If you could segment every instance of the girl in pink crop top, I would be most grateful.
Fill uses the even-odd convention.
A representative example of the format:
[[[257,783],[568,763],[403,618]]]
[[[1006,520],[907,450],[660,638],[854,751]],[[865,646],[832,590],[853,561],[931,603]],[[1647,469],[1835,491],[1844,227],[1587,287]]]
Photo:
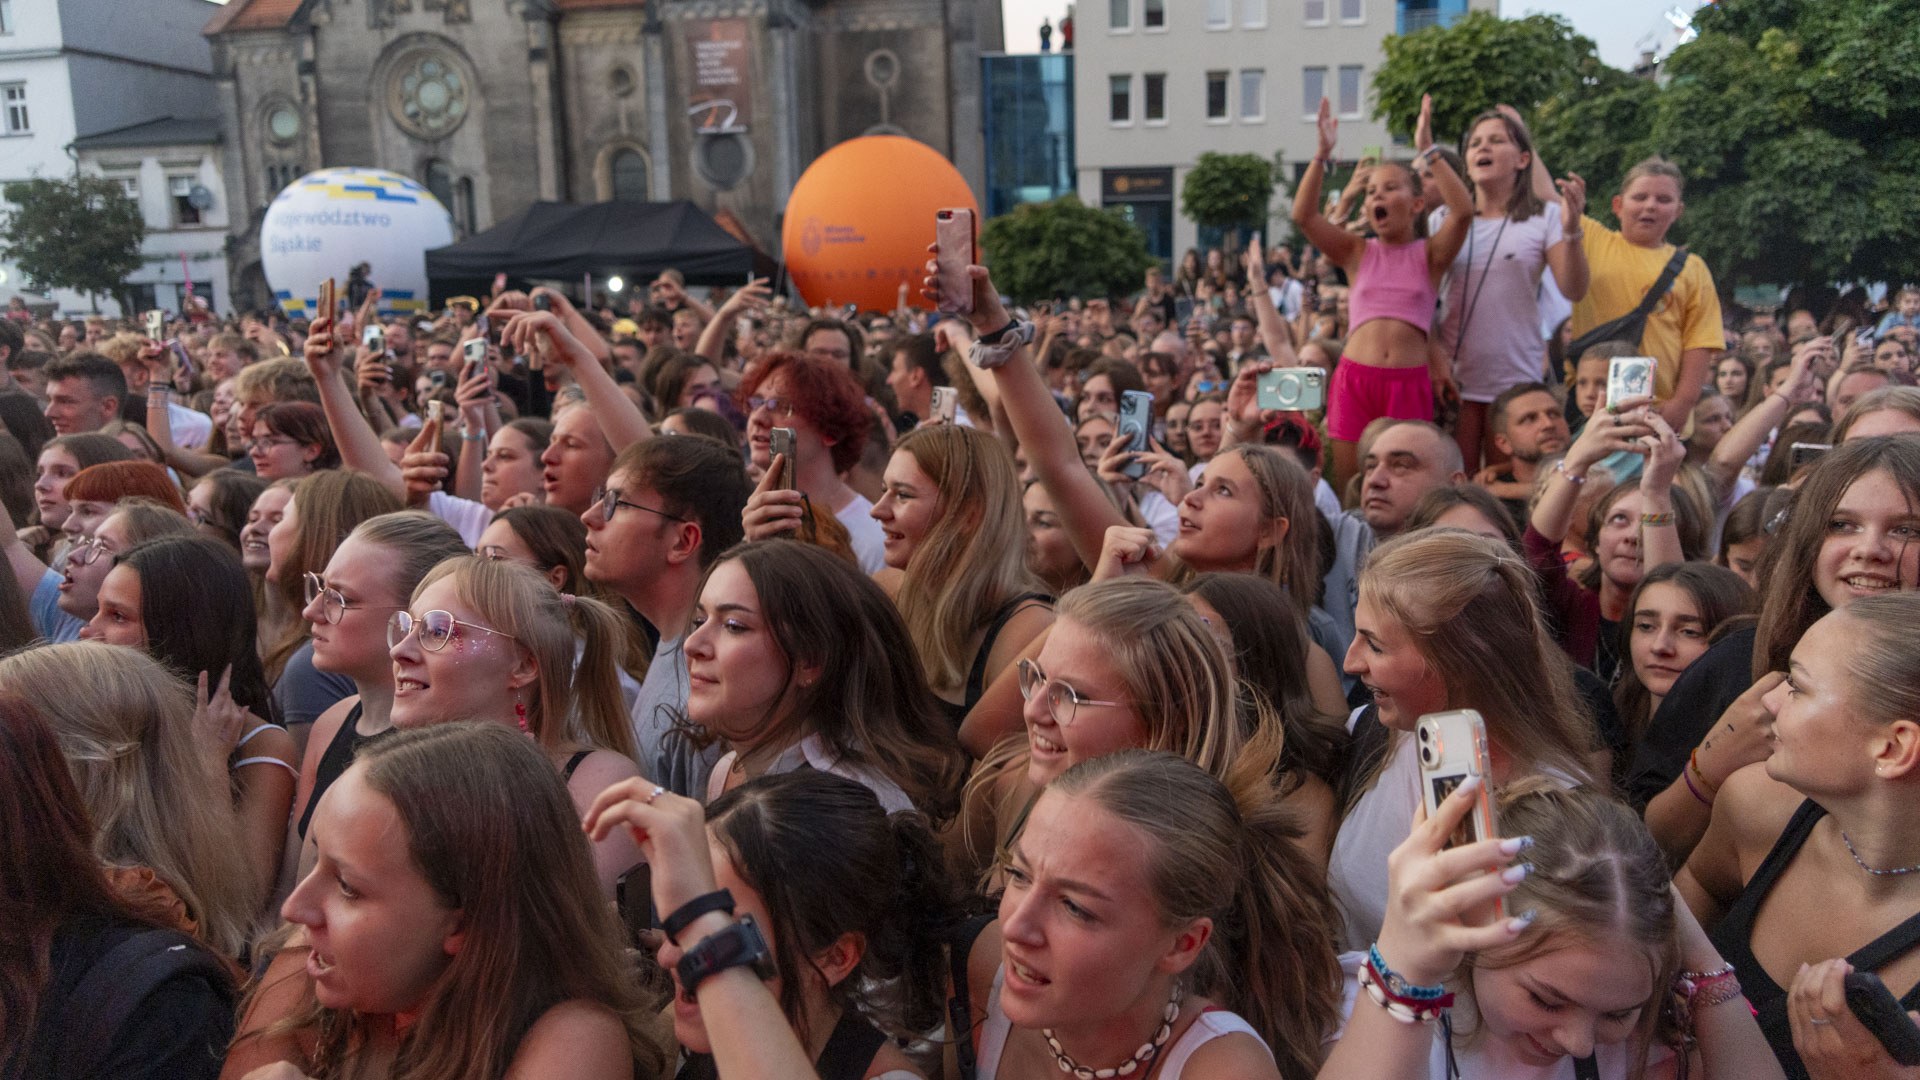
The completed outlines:
[[[1374,236],[1365,239],[1330,222],[1321,211],[1322,186],[1335,144],[1337,123],[1325,98],[1319,112],[1319,152],[1296,189],[1292,220],[1310,242],[1346,273],[1351,286],[1349,301],[1350,322],[1344,353],[1334,371],[1327,412],[1328,433],[1333,444],[1334,488],[1340,490],[1357,469],[1356,446],[1363,428],[1379,417],[1432,420],[1434,399],[1427,342],[1436,307],[1438,285],[1463,244],[1472,214],[1471,195],[1445,160],[1433,161],[1433,185],[1449,210],[1445,222],[1432,238],[1422,236],[1430,201],[1415,170],[1401,161],[1375,164],[1367,177],[1363,215]]]

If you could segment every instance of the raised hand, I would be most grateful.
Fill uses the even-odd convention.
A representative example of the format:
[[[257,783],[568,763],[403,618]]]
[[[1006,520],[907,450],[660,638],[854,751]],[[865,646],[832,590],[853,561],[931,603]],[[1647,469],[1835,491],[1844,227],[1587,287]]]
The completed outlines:
[[[1125,525],[1115,525],[1108,528],[1104,536],[1102,548],[1092,575],[1092,580],[1099,581],[1131,574],[1146,574],[1161,555],[1157,538],[1151,529]]]
[[[1584,180],[1578,174],[1570,172],[1565,179],[1555,180],[1555,185],[1561,196],[1563,231],[1569,235],[1579,232],[1586,205],[1586,186]]]
[[[1317,117],[1318,157],[1322,159],[1330,159],[1337,144],[1338,121],[1333,113],[1330,100],[1323,96],[1319,105]]]
[[[800,491],[778,487],[779,478],[785,470],[785,454],[774,454],[742,512],[742,522],[747,540],[760,540],[780,537],[796,532],[801,528],[806,512],[805,501]]]
[[[650,863],[654,905],[662,915],[671,914],[689,901],[716,890],[716,880],[703,810],[698,802],[669,792],[645,778],[635,777],[609,787],[597,796],[583,820],[583,829],[596,844],[617,827],[625,827]]]
[[[1423,94],[1414,132],[1414,145],[1417,152],[1423,152],[1432,146],[1434,142],[1432,131],[1432,94]]]

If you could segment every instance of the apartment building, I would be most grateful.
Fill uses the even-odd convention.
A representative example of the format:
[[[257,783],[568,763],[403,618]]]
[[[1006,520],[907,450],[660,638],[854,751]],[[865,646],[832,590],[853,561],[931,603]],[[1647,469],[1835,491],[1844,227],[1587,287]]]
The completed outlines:
[[[1252,153],[1271,160],[1278,155],[1287,176],[1297,175],[1316,149],[1315,117],[1320,99],[1327,97],[1341,121],[1338,157],[1352,159],[1392,141],[1384,126],[1371,119],[1371,76],[1382,60],[1381,40],[1388,35],[1448,22],[1471,9],[1495,10],[1495,0],[1082,0],[1075,11],[1075,145],[1079,195],[1088,204],[1119,207],[1147,236],[1149,249],[1171,264],[1187,248],[1216,245],[1220,237],[1199,228],[1179,212],[1179,189],[1202,152]],[[1277,194],[1269,221],[1284,234],[1287,207]]]

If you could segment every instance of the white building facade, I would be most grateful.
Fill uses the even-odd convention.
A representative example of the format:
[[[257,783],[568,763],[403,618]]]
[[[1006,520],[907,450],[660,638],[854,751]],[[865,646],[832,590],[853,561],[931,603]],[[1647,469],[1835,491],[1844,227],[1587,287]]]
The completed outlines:
[[[1202,152],[1252,153],[1272,162],[1278,154],[1288,180],[1298,175],[1317,149],[1315,116],[1322,95],[1330,101],[1341,123],[1336,158],[1349,161],[1392,143],[1385,126],[1371,119],[1371,76],[1383,59],[1381,40],[1403,26],[1409,30],[1435,21],[1434,0],[1080,0],[1074,15],[1076,163],[1080,198],[1090,205],[1117,206],[1147,234],[1150,250],[1172,263],[1186,250],[1217,242],[1179,212],[1179,191]],[[1269,216],[1268,236],[1290,232],[1285,195],[1277,194]],[[1445,8],[1495,10],[1495,0],[1449,0]]]
[[[72,176],[77,169],[117,176],[130,183],[148,223],[147,265],[128,280],[138,294],[150,285],[160,307],[177,308],[170,286],[181,281],[180,253],[221,290],[216,305],[224,300],[224,188],[217,171],[217,111],[210,50],[200,31],[219,5],[201,0],[0,0],[0,182]],[[36,306],[74,314],[92,310],[92,299],[70,291],[33,292],[17,266],[0,260],[0,304],[17,293]],[[219,226],[183,221],[162,203],[176,176],[190,176],[211,192],[215,201],[198,215],[218,215]],[[144,128],[150,132],[133,138],[173,140],[146,147],[89,144],[101,139],[110,144]],[[204,228],[221,256],[209,263],[200,233]],[[116,315],[117,304],[102,296],[101,311]],[[155,173],[149,192],[149,156]],[[159,265],[173,264],[170,277]]]

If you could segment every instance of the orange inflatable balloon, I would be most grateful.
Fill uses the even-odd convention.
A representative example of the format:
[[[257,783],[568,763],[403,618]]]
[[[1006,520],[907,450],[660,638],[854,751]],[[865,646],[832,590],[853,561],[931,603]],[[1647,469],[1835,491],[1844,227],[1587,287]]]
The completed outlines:
[[[926,144],[901,136],[864,136],[837,145],[815,160],[797,182],[787,204],[782,240],[788,273],[809,306],[857,304],[863,312],[892,311],[897,304],[900,283],[909,283],[908,303],[928,307],[918,292],[929,245],[934,239],[936,210],[967,207],[979,218],[978,204],[962,176],[950,162]]]

